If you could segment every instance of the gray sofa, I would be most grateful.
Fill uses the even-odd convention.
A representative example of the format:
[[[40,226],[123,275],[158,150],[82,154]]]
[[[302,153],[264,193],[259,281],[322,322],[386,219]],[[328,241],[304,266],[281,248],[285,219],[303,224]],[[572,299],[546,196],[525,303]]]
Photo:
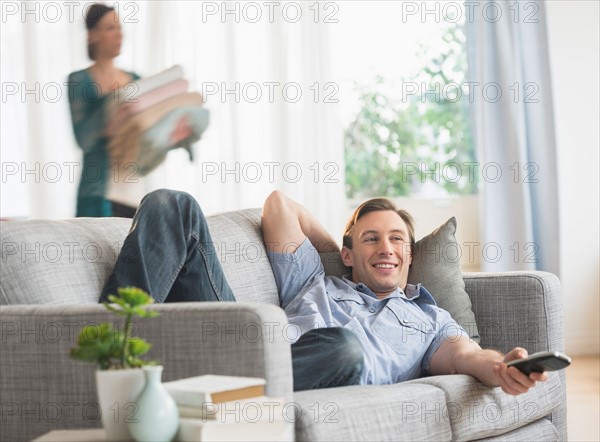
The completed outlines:
[[[210,229],[225,272],[239,302],[169,304],[153,306],[161,316],[136,321],[136,333],[154,344],[150,356],[164,364],[163,381],[207,373],[265,377],[268,395],[286,398],[286,415],[297,440],[566,440],[566,398],[564,373],[552,373],[549,381],[518,397],[505,395],[499,388],[487,388],[467,375],[429,377],[393,385],[357,386],[293,393],[290,348],[286,335],[287,319],[278,302],[275,283],[262,241],[259,210],[251,209],[209,217]],[[68,353],[81,326],[113,319],[96,301],[130,226],[129,219],[98,219],[9,221],[1,223],[2,257],[0,303],[1,334],[0,384],[2,416],[0,441],[26,441],[54,429],[101,427],[96,400],[94,366],[69,359]],[[482,346],[506,351],[519,344],[531,352],[563,349],[563,324],[561,290],[557,277],[540,272],[499,274],[463,274],[479,329]]]

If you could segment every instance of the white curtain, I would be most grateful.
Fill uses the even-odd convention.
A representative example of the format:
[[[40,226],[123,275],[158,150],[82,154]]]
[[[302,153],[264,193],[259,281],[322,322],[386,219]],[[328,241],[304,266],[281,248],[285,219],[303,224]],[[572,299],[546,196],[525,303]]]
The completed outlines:
[[[204,92],[211,119],[209,128],[195,148],[195,163],[189,163],[186,152],[171,152],[166,162],[141,182],[145,191],[166,187],[188,191],[200,201],[207,213],[259,206],[272,189],[281,189],[310,208],[331,232],[344,222],[344,200],[342,130],[335,120],[336,104],[325,99],[330,91],[329,35],[328,24],[314,22],[310,3],[296,2],[288,8],[284,1],[272,9],[259,2],[248,8],[245,2],[178,2],[170,1],[134,2],[105,2],[117,6],[124,33],[123,46],[116,65],[146,77],[176,64],[182,65],[191,90]],[[9,9],[3,8],[1,67],[2,73],[1,158],[2,166],[1,217],[65,218],[73,216],[80,171],[81,151],[77,148],[72,132],[65,81],[69,73],[90,66],[86,54],[86,34],[83,16],[87,3],[38,2],[12,2]]]
[[[556,148],[544,1],[514,2],[509,12],[507,3],[483,2],[480,9],[488,14],[473,14],[474,20],[467,22],[470,80],[475,83],[476,99],[472,108],[476,142],[479,150],[481,177],[481,194],[482,270],[495,271],[536,269],[559,273],[559,223]],[[497,17],[497,10],[503,10],[503,17]]]

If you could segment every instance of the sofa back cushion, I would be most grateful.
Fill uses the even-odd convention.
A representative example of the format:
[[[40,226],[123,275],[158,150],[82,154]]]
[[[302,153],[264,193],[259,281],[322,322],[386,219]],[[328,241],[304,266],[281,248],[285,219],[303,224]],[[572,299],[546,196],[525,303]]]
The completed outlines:
[[[237,300],[245,302],[264,302],[279,305],[279,301],[276,283],[264,244],[261,227],[261,209],[247,209],[210,216],[207,218],[214,245],[228,282]]]
[[[79,218],[66,220],[34,220],[1,222],[0,305],[29,304],[70,304],[97,303],[102,289],[113,268],[120,249],[131,225],[131,220],[122,218]],[[260,226],[260,208],[209,216],[208,222],[218,256],[234,293],[239,301],[251,301],[278,304],[277,289],[263,242]]]
[[[1,231],[2,264],[0,272],[0,304],[68,304],[97,303],[100,292],[114,265],[116,258],[131,224],[131,220],[119,218],[79,218],[68,220],[34,220],[1,222]]]

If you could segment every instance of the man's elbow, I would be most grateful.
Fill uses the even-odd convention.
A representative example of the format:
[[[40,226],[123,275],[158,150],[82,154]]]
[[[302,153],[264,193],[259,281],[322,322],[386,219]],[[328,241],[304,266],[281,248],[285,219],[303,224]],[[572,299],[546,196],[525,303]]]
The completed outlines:
[[[278,190],[275,190],[267,197],[263,205],[262,214],[263,217],[267,217],[276,216],[285,210],[287,197],[284,194],[284,193]]]

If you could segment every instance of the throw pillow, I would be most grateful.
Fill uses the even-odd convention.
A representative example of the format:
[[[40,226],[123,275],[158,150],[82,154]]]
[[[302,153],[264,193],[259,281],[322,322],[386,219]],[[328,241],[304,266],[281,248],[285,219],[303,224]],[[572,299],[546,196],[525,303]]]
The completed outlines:
[[[413,252],[413,258],[411,267],[409,271],[408,282],[412,284],[421,283],[433,296],[438,306],[449,312],[454,319],[463,327],[475,342],[479,342],[480,338],[471,303],[469,296],[465,290],[465,286],[460,267],[460,250],[455,238],[457,220],[453,217],[428,235],[416,242]]]
[[[409,271],[408,282],[412,284],[421,283],[433,296],[438,306],[449,312],[454,319],[463,327],[475,342],[479,342],[480,338],[470,299],[466,291],[460,268],[460,255],[458,245],[455,238],[456,226],[456,220],[453,216],[445,223],[428,235],[416,242],[413,252],[413,260]],[[339,277],[351,273],[351,269],[344,266],[339,253],[335,252],[326,252],[320,254],[326,274]]]

